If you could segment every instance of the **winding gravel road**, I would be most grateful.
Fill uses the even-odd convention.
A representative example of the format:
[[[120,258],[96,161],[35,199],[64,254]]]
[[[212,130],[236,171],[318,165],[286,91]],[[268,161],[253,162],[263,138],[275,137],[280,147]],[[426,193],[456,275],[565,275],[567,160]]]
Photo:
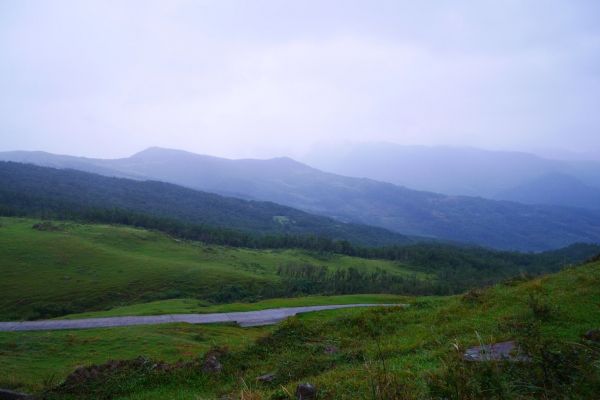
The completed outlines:
[[[49,320],[14,322],[0,322],[0,331],[27,331],[73,329],[100,328],[184,322],[194,324],[201,324],[234,322],[244,327],[267,325],[275,324],[289,317],[297,314],[317,311],[348,308],[386,306],[406,306],[402,304],[348,304],[346,305],[332,305],[297,307],[270,309],[257,311],[202,314],[172,314],[152,316],[132,316],[63,320]]]

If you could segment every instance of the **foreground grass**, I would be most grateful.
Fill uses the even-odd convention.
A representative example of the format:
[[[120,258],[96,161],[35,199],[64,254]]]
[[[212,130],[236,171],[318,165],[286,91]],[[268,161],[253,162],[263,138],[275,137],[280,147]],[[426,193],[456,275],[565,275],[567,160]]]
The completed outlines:
[[[179,360],[195,357],[218,344],[234,349],[245,347],[273,328],[261,327],[243,329],[233,325],[207,325],[169,324],[167,325],[141,326],[83,330],[35,332],[0,332],[0,387],[31,391],[39,391],[51,384],[55,384],[61,381],[78,366],[103,363],[112,359],[130,359],[141,356],[173,362]]]
[[[162,399],[215,399],[224,395],[242,399],[288,399],[298,382],[309,381],[317,386],[320,399],[418,399],[422,398],[473,399],[584,399],[595,398],[600,388],[600,347],[581,339],[582,334],[591,329],[600,328],[600,263],[596,262],[585,266],[567,269],[557,274],[526,281],[513,281],[484,290],[476,290],[461,296],[415,299],[408,309],[395,308],[338,310],[308,314],[293,318],[274,328],[250,330],[228,327],[189,327],[184,329],[233,329],[241,335],[237,345],[232,345],[229,335],[215,336],[214,345],[231,347],[221,358],[224,368],[221,374],[202,373],[199,362],[167,373],[145,368],[124,369],[68,387],[60,387],[46,394],[46,398],[65,399],[75,398]],[[470,345],[517,339],[533,357],[531,363],[511,363],[471,364],[461,361],[462,349]],[[62,365],[64,356],[58,352],[36,358],[34,349],[23,347],[19,354],[29,371],[44,369],[50,373],[52,364]],[[152,343],[155,358],[174,359],[182,353],[176,353],[175,339],[166,338]],[[13,334],[12,340],[36,343],[45,334],[24,332]],[[110,358],[126,358],[145,348],[113,350]],[[70,334],[78,338],[95,333],[80,331],[68,333],[55,333],[49,344]],[[255,377],[270,372],[276,373],[272,383],[258,383]],[[155,330],[183,329],[179,327],[152,327],[147,334],[151,336]],[[117,337],[106,338],[120,343],[124,331],[112,330]],[[0,358],[0,365],[10,365],[12,358]],[[199,346],[191,349],[190,353],[205,351]],[[202,360],[200,354],[189,359]],[[334,345],[337,351],[325,352]]]
[[[215,346],[225,346],[231,349],[237,349],[251,344],[255,340],[276,328],[272,326],[247,328],[224,324],[199,325],[183,324],[155,325],[96,329],[22,332],[0,332],[0,365],[10,366],[5,372],[0,368],[0,387],[8,387],[28,391],[37,391],[61,381],[78,366],[102,363],[112,359],[130,359],[140,356],[169,362],[193,358]],[[317,305],[367,303],[405,303],[414,300],[405,296],[383,295],[349,295],[345,296],[315,296],[287,299],[272,299],[254,303],[237,303],[198,307],[198,300],[176,299],[123,307],[103,312],[96,312],[68,315],[64,319],[86,318],[131,315],[150,315],[175,312],[219,312],[260,310],[272,308]],[[351,314],[353,310],[347,310],[346,314]],[[330,312],[322,315],[335,315]]]
[[[277,267],[288,264],[307,264],[325,266],[332,270],[354,268],[360,271],[384,270],[392,274],[418,280],[432,279],[426,274],[413,272],[403,265],[389,261],[371,260],[335,255],[319,255],[296,250],[255,250],[204,245],[200,243],[179,241],[163,234],[130,227],[68,223],[54,223],[58,230],[42,231],[31,228],[37,220],[0,217],[0,320],[39,319],[81,312],[105,310],[116,307],[167,299],[199,299],[198,306],[239,301],[256,301],[259,294],[269,297],[281,297],[281,277],[277,275]],[[170,303],[181,309],[195,308],[194,300],[180,300]]]

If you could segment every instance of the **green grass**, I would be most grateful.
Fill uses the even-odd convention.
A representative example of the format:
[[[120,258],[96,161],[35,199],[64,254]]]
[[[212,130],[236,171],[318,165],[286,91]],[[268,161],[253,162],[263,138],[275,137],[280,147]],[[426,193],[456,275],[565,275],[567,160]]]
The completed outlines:
[[[232,349],[237,349],[247,345],[270,329],[261,327],[244,329],[231,325],[207,325],[169,324],[167,325],[141,326],[70,331],[26,332],[0,332],[0,387],[31,391],[39,391],[49,384],[60,382],[78,366],[102,363],[112,359],[129,359],[144,356],[171,362],[195,357],[217,344],[226,344]]]
[[[280,277],[276,273],[278,266],[291,263],[325,266],[333,270],[353,267],[361,271],[373,271],[381,269],[393,274],[425,280],[432,278],[427,274],[413,272],[403,265],[389,261],[371,260],[335,255],[321,255],[295,250],[255,250],[204,245],[200,243],[180,241],[163,234],[130,227],[68,223],[54,223],[62,227],[57,231],[40,231],[32,228],[37,220],[0,217],[0,320],[42,318],[98,310],[173,298],[203,300],[197,305],[236,300],[260,300],[260,296],[281,297]],[[183,309],[195,308],[194,300],[183,300],[175,303]]]
[[[218,398],[225,394],[235,394],[234,398],[275,399],[283,388],[292,393],[298,381],[309,381],[319,387],[320,399],[356,399],[431,398],[436,384],[452,385],[451,372],[463,374],[467,385],[484,385],[496,379],[505,384],[507,392],[500,396],[491,389],[479,395],[467,391],[463,398],[475,399],[500,398],[519,399],[544,397],[538,390],[547,390],[554,394],[544,398],[591,398],[588,392],[600,374],[600,359],[585,365],[585,373],[579,363],[565,367],[563,358],[555,359],[548,373],[574,371],[575,376],[586,378],[575,386],[537,388],[512,379],[522,379],[538,370],[541,360],[525,365],[509,365],[506,372],[498,363],[491,372],[481,366],[466,366],[454,356],[461,354],[455,349],[486,343],[512,339],[562,349],[556,354],[568,357],[567,346],[576,346],[582,352],[581,335],[588,330],[600,327],[600,262],[568,269],[560,273],[528,281],[501,284],[485,290],[477,290],[462,296],[413,298],[409,308],[356,309],[336,310],[306,314],[289,320],[276,327],[245,329],[226,326],[191,327],[184,325],[125,328],[118,329],[44,333],[26,332],[0,334],[0,365],[15,365],[12,384],[26,389],[40,387],[44,377],[56,372],[58,382],[70,365],[98,362],[110,358],[132,358],[139,353],[170,361],[186,354],[179,349],[185,344],[190,358],[208,348],[202,345],[209,341],[215,346],[229,346],[232,350],[222,359],[225,369],[222,375],[209,376],[197,368],[178,370],[162,374],[152,372],[124,371],[111,378],[111,386],[83,383],[75,398],[170,399]],[[256,376],[275,371],[277,378],[273,384],[260,384],[255,381]],[[195,330],[203,332],[201,337],[212,338],[196,345],[193,337]],[[322,352],[326,345],[335,345],[340,351],[332,355]],[[57,391],[52,398],[74,398],[69,393]],[[69,349],[68,341],[82,344]],[[84,342],[91,337],[98,341]]]
[[[31,228],[35,220],[5,218],[0,220],[0,315],[4,318],[22,318],[35,314],[40,306],[65,305],[64,318],[198,312],[242,311],[287,306],[354,303],[411,303],[409,308],[354,309],[334,310],[302,315],[274,327],[244,329],[229,325],[202,325],[172,324],[123,328],[44,332],[0,332],[0,386],[35,392],[54,385],[55,389],[46,395],[51,399],[214,399],[226,395],[246,399],[286,399],[285,391],[293,393],[297,382],[308,381],[319,387],[319,400],[422,398],[508,399],[593,398],[600,389],[600,349],[580,339],[583,332],[600,327],[600,261],[536,279],[509,282],[458,296],[413,298],[384,295],[323,296],[268,299],[247,303],[211,304],[211,296],[217,294],[225,282],[258,287],[278,282],[277,265],[288,262],[324,265],[335,268],[385,269],[396,274],[412,274],[409,268],[389,262],[338,256],[323,256],[297,251],[259,251],[218,247],[178,241],[159,233],[123,227],[68,224],[58,231],[38,231]],[[169,362],[182,359],[199,360],[204,352],[219,345],[230,349],[222,358],[224,373],[214,376],[202,372],[198,364],[166,372],[143,369],[126,369],[80,383],[72,392],[57,386],[76,366],[102,363],[110,359],[133,359],[140,355]],[[464,347],[512,339],[520,340],[531,351],[533,362],[525,365],[497,363],[487,366],[465,364],[459,357]],[[271,384],[257,383],[255,377],[273,371],[277,379]],[[324,347],[334,345],[340,350],[334,354],[325,354]]]

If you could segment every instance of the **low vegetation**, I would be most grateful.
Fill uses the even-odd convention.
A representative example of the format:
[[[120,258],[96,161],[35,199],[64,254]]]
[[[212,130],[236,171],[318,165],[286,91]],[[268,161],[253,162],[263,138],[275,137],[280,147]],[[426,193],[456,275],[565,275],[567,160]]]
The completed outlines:
[[[130,226],[6,217],[0,219],[0,319],[71,318],[199,312],[245,311],[286,306],[356,303],[407,303],[409,308],[347,309],[321,312],[294,317],[276,326],[245,329],[232,325],[197,326],[180,324],[66,331],[0,333],[0,387],[35,392],[43,399],[216,399],[290,399],[300,381],[315,384],[319,399],[456,399],[593,398],[600,388],[600,334],[583,334],[600,326],[600,264],[591,245],[574,246],[559,251],[536,254],[505,253],[440,245],[417,245],[377,249],[363,258],[321,249],[257,249],[209,244]],[[462,356],[467,347],[507,340],[517,341],[527,361],[482,363],[465,361]],[[535,276],[589,258],[587,266],[568,267],[555,275]],[[207,354],[217,368],[206,368]]]
[[[149,341],[158,329],[164,334],[164,345],[159,342],[112,350],[111,357],[139,360],[112,369],[99,365],[89,377],[83,372],[63,384],[64,370],[51,381],[36,383],[47,399],[162,399],[167,398],[188,399],[228,397],[234,399],[289,399],[298,383],[308,381],[316,386],[319,399],[499,399],[556,398],[593,399],[600,388],[600,349],[597,336],[587,332],[600,327],[600,315],[596,312],[600,299],[600,263],[596,262],[584,266],[569,268],[557,274],[531,279],[509,281],[484,290],[474,290],[463,295],[447,297],[420,297],[412,300],[409,308],[385,308],[369,310],[341,310],[313,313],[290,319],[276,327],[244,330],[252,340],[239,340],[239,336],[215,336],[210,354],[217,354],[222,367],[219,373],[206,371],[203,365],[207,347],[190,347],[191,355],[178,364],[173,362],[174,357],[159,353],[164,350],[176,351],[171,338],[180,329],[204,331],[207,338],[211,329],[242,329],[216,326],[192,327],[175,325],[148,328]],[[44,337],[60,349],[60,340],[85,343],[85,337],[99,337],[105,330],[45,333],[5,333],[0,336],[3,343],[12,342],[10,346],[3,345],[2,366],[18,357],[29,359],[28,368],[50,374],[52,364],[63,365],[65,356],[61,352],[47,353],[40,359],[39,341]],[[528,361],[469,362],[462,359],[466,347],[515,339],[527,356]],[[129,328],[118,328],[103,340],[104,346],[126,340]],[[99,347],[91,342],[78,347],[78,351]],[[30,387],[35,378],[27,383],[12,382],[13,387]],[[272,380],[259,381],[255,378],[272,373]],[[90,357],[88,364],[102,361]]]

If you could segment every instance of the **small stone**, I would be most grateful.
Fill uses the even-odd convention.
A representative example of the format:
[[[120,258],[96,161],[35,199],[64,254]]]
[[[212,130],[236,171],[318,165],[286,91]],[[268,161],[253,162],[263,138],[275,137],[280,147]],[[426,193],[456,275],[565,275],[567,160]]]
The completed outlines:
[[[297,386],[295,394],[297,399],[298,400],[312,400],[316,399],[316,389],[312,384],[308,383],[302,383]]]
[[[205,354],[203,362],[202,369],[204,372],[215,373],[221,372],[223,368],[222,363],[221,365],[220,359],[228,353],[228,349],[225,347],[218,348],[214,348],[210,350]]]
[[[585,339],[596,342],[600,342],[600,329],[593,329],[588,331],[583,335]]]
[[[467,361],[474,361],[478,362],[487,361],[502,361],[525,362],[530,361],[530,357],[521,353],[520,349],[514,341],[509,341],[479,346],[467,349],[462,358]]]
[[[208,357],[207,357],[205,361],[203,366],[203,370],[206,372],[219,372],[222,370],[222,366],[216,356],[212,355]]]
[[[332,345],[326,345],[324,349],[324,353],[330,355],[337,353],[339,350],[336,346]]]
[[[272,382],[275,378],[275,373],[267,373],[269,374],[262,375],[256,378],[256,380],[260,382],[267,383]]]

